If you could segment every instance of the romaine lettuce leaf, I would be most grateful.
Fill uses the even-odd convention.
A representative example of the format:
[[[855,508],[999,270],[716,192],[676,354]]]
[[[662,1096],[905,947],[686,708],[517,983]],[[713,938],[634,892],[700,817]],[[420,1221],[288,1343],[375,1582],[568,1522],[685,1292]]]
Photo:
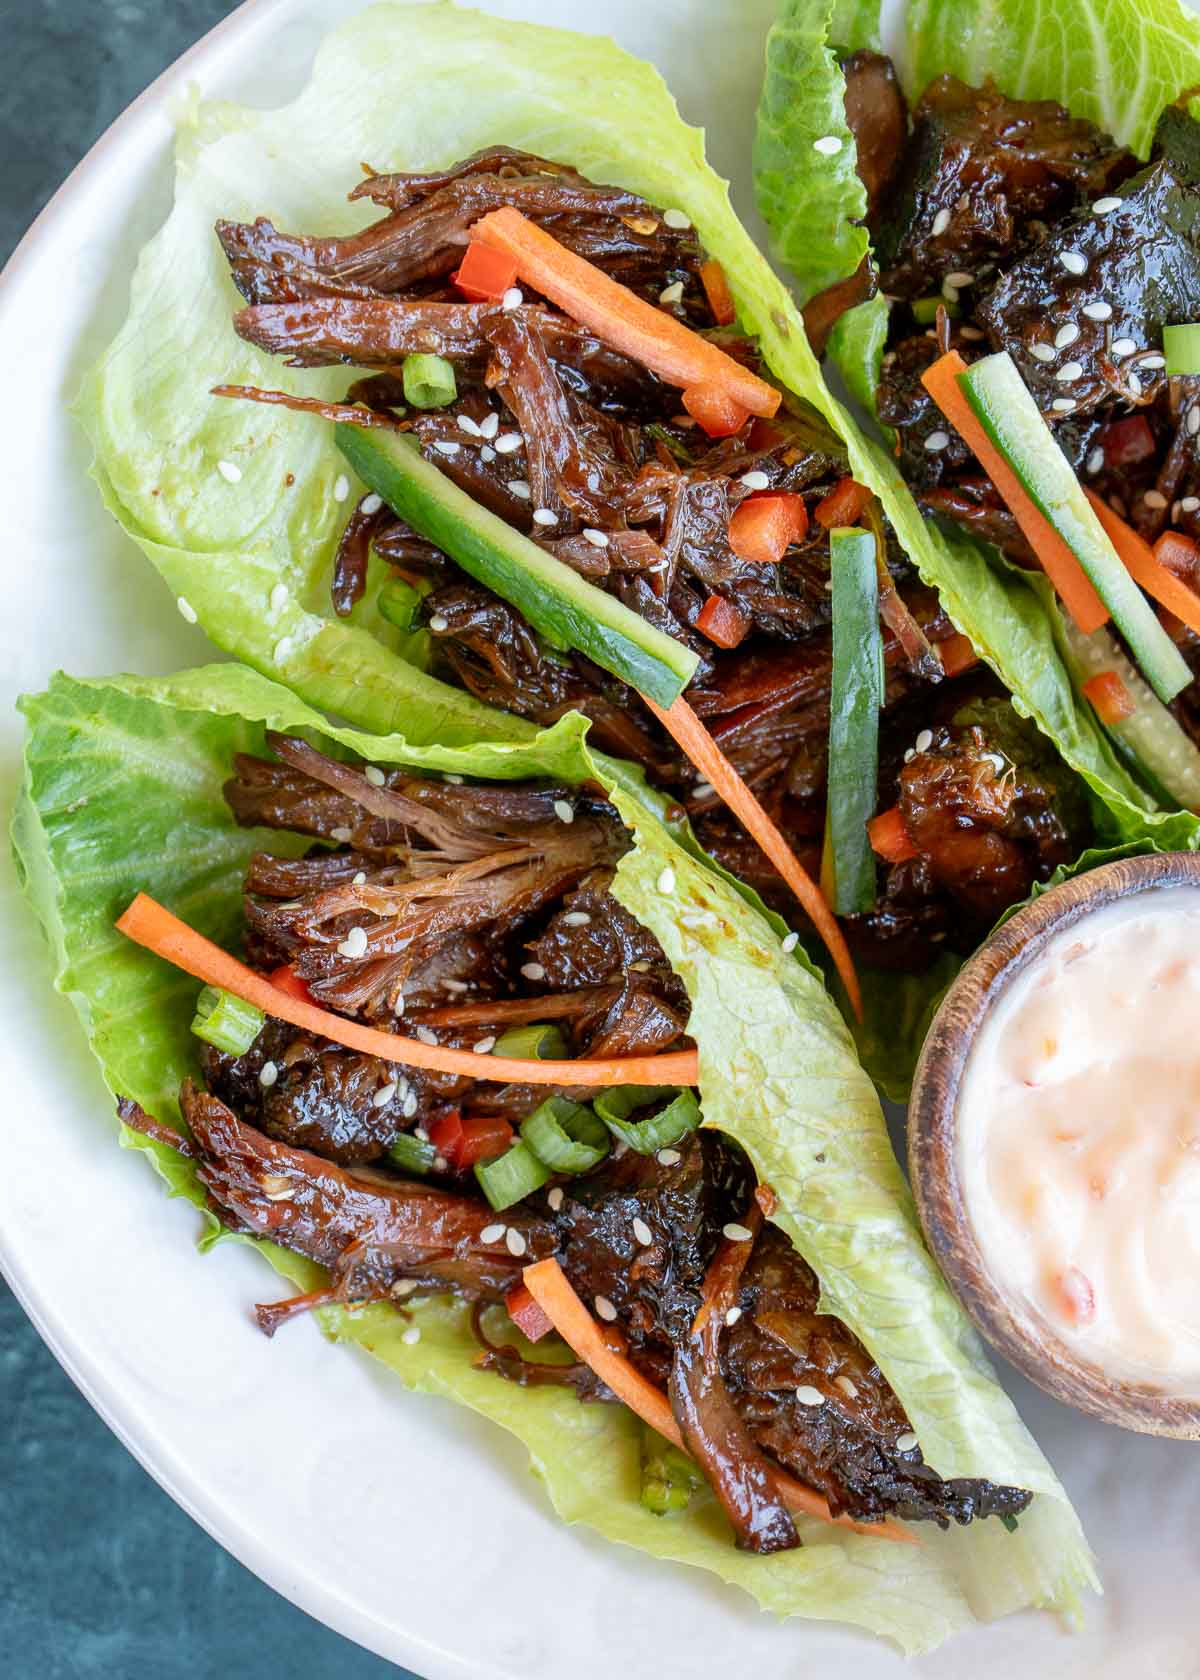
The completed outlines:
[[[409,1386],[463,1401],[520,1437],[560,1514],[641,1549],[715,1572],[779,1614],[833,1617],[894,1638],[906,1651],[926,1650],[971,1619],[1033,1603],[1070,1604],[1078,1587],[1092,1581],[1090,1556],[1062,1491],[991,1374],[977,1341],[928,1256],[871,1087],[833,1004],[811,968],[782,952],[776,933],[750,904],[675,843],[639,797],[617,788],[614,795],[636,842],[617,871],[616,895],[658,935],[692,996],[705,1119],[739,1137],[780,1197],[779,1220],[822,1276],[828,1305],[842,1314],[888,1371],[933,1464],[948,1475],[987,1475],[1039,1491],[1014,1535],[991,1523],[907,1548],[806,1522],[804,1550],[764,1560],[737,1553],[714,1501],[705,1496],[680,1518],[657,1519],[639,1505],[638,1428],[621,1409],[580,1405],[570,1393],[516,1389],[476,1371],[464,1309],[442,1300],[417,1308],[423,1339],[413,1348],[400,1341],[401,1324],[386,1307],[326,1314],[326,1329],[379,1355]],[[229,939],[237,928],[244,861],[265,836],[235,829],[220,794],[233,751],[261,751],[265,727],[304,732],[336,749],[443,773],[595,779],[581,718],[570,716],[532,742],[438,748],[332,728],[287,690],[246,669],[225,664],[166,679],[55,680],[47,694],[23,702],[29,725],[24,789],[13,830],[20,869],[52,947],[57,985],[74,999],[110,1090],[128,1093],[165,1119],[176,1116],[175,1090],[196,1055],[188,1027],[196,986],[113,933],[112,920],[139,887],[156,894],[211,936]],[[124,1140],[149,1149],[176,1193],[201,1201],[189,1164],[128,1133]],[[303,1286],[313,1277],[309,1265],[264,1244],[273,1263]],[[662,891],[668,864],[676,883]]]
[[[1126,0],[1085,0],[1067,10],[1025,0],[910,0],[902,21],[896,62],[910,95],[944,69],[976,82],[991,75],[1006,92],[1025,97],[1053,97],[1110,125],[1120,138],[1145,150],[1162,103],[1200,80],[1200,21],[1169,0],[1145,6]],[[1188,813],[1160,811],[1119,757],[1089,705],[1077,694],[1064,653],[1058,607],[1045,579],[1009,566],[963,534],[925,519],[888,455],[864,438],[844,431],[852,458],[858,460],[924,580],[936,588],[949,614],[1011,691],[1017,710],[1033,719],[1097,797],[1097,838],[1102,842],[1146,834],[1159,846],[1194,849],[1200,842],[1200,827]],[[787,0],[768,40],[766,81],[758,117],[759,201],[783,259],[807,283],[816,261],[804,242],[804,208],[812,194],[831,212],[852,220],[863,215],[852,140],[831,159],[801,145],[786,168],[787,141],[841,102],[845,84],[832,48],[881,47],[879,0],[841,0],[833,5]],[[829,346],[853,397],[871,414],[886,315],[879,299],[850,312],[835,331]],[[840,279],[857,267],[858,246],[844,251]],[[802,100],[813,108],[811,119],[792,106]]]

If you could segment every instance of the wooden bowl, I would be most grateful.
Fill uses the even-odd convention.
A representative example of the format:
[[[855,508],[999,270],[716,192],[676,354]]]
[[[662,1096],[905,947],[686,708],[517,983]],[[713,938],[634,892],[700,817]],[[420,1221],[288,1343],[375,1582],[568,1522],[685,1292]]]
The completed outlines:
[[[942,1003],[921,1053],[909,1106],[908,1147],[911,1180],[927,1242],[950,1285],[983,1336],[1034,1383],[1061,1401],[1119,1426],[1144,1433],[1200,1439],[1200,1395],[1191,1400],[1151,1383],[1118,1380],[1068,1346],[1030,1303],[1016,1300],[992,1271],[970,1225],[957,1166],[957,1108],[963,1072],[980,1028],[1007,986],[1035,959],[1054,935],[1125,896],[1181,886],[1200,887],[1200,856],[1173,853],[1124,859],[1103,865],[1045,893],[1002,926],[964,966]]]

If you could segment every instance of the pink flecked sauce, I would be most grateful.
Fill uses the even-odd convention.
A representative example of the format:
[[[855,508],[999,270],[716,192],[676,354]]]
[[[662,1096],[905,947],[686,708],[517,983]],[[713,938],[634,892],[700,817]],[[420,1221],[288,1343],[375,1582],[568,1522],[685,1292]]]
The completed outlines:
[[[1172,888],[1138,893],[1086,917],[1050,940],[1037,959],[1013,981],[980,1028],[963,1076],[958,1105],[958,1165],[969,1219],[995,1278],[1016,1300],[1031,1305],[1073,1350],[1121,1378],[1151,1381],[1180,1392],[1200,1390],[1200,890]]]

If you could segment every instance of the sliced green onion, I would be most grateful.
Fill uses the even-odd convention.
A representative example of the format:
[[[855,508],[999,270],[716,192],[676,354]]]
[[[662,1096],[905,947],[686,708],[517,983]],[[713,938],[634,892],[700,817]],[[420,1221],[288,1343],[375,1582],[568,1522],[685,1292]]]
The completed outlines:
[[[522,1141],[516,1143],[503,1155],[475,1164],[474,1173],[491,1207],[496,1211],[501,1211],[524,1199],[545,1184],[551,1175],[527,1144]]]
[[[950,318],[957,318],[961,312],[959,305],[938,295],[925,297],[912,301],[911,310],[914,318],[920,325],[931,325],[935,323],[939,306],[943,307]]]
[[[265,1013],[253,1005],[219,988],[205,986],[197,999],[196,1012],[191,1025],[192,1032],[220,1050],[235,1056],[243,1055],[251,1048],[266,1020]]]
[[[444,406],[454,401],[457,395],[456,379],[453,367],[445,358],[434,354],[416,353],[405,357],[402,370],[403,385],[406,399],[412,406],[422,409],[430,409]]]
[[[868,531],[838,528],[831,533],[830,546],[832,633],[832,660],[826,828],[833,879],[834,909],[839,916],[869,911],[876,900],[876,863],[866,829],[877,803],[879,717],[884,697],[884,663],[879,611],[875,537]]]
[[[1171,376],[1200,374],[1200,323],[1177,324],[1163,327],[1163,347],[1166,358],[1166,373]]]
[[[405,633],[413,630],[424,595],[429,591],[415,588],[400,578],[390,578],[382,585],[379,591],[377,603],[380,614],[389,623]]]
[[[692,1090],[665,1087],[630,1086],[604,1090],[595,1100],[594,1109],[609,1131],[637,1153],[648,1156],[674,1143],[700,1125],[701,1116],[700,1107]],[[632,1113],[664,1098],[672,1098],[659,1112],[634,1123],[628,1119]]]
[[[497,1037],[491,1053],[498,1056],[543,1060],[566,1059],[568,1052],[567,1042],[560,1028],[551,1022],[510,1028]]]
[[[410,1134],[400,1134],[386,1152],[393,1164],[405,1171],[424,1175],[433,1168],[436,1158],[436,1149],[430,1141],[420,1139]]]
[[[641,1453],[642,1486],[640,1503],[658,1516],[686,1509],[694,1493],[703,1486],[703,1478],[696,1465],[681,1451],[648,1426],[643,1426]]]
[[[550,1097],[520,1124],[521,1139],[544,1165],[555,1172],[578,1173],[587,1171],[598,1164],[609,1152],[610,1144],[606,1126],[590,1108],[566,1098],[555,1095]]]

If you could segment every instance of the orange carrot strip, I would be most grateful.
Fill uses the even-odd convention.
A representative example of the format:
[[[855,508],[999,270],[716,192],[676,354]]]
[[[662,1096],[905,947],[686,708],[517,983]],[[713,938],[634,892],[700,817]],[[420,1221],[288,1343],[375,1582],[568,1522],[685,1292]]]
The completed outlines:
[[[646,696],[642,698],[701,775],[740,821],[797,897],[828,949],[858,1019],[862,1020],[862,1001],[858,978],[840,926],[820,890],[802,866],[781,833],[682,696],[667,710]]]
[[[1115,670],[1096,674],[1082,685],[1082,692],[1092,705],[1102,722],[1109,725],[1117,723],[1130,716],[1136,709],[1136,703],[1119,674]]]
[[[552,1257],[524,1268],[523,1279],[526,1288],[566,1343],[628,1408],[666,1439],[683,1451],[683,1441],[666,1395],[635,1369],[626,1356],[608,1346],[598,1325],[570,1283],[556,1258]],[[793,1510],[876,1537],[915,1544],[915,1538],[899,1524],[892,1521],[866,1524],[845,1516],[833,1516],[824,1497],[772,1466],[770,1470],[782,1498]]]
[[[569,315],[617,349],[680,388],[717,384],[751,414],[768,417],[778,411],[781,393],[700,335],[609,277],[595,265],[573,253],[510,205],[487,214],[469,230],[472,239],[507,253],[517,261],[519,276]]]
[[[848,476],[842,479],[816,506],[813,517],[818,525],[827,530],[841,526],[851,527],[857,524],[872,500],[872,492]]]
[[[749,412],[720,386],[710,384],[685,388],[682,397],[682,405],[686,413],[712,438],[722,438],[732,436],[742,429],[749,417]]]
[[[701,265],[699,274],[715,322],[719,325],[728,325],[734,321],[736,314],[735,303],[722,265],[715,259],[710,259]]]
[[[1103,626],[1110,615],[1073,552],[1034,505],[1005,460],[989,439],[958,384],[958,376],[967,371],[967,363],[953,350],[931,365],[922,376],[922,381],[937,405],[977,457],[1013,515],[1076,625],[1085,635]]]
[[[979,657],[969,639],[964,634],[957,633],[935,644],[936,651],[941,659],[944,672],[947,677],[954,677],[971,668],[979,662]]]
[[[540,1061],[489,1055],[432,1045],[365,1026],[302,1000],[275,986],[169,912],[150,896],[140,892],[115,925],[131,940],[197,978],[250,1002],[270,1015],[352,1049],[397,1063],[489,1081],[582,1086],[617,1086],[630,1084],[691,1086],[699,1081],[696,1052],[616,1059]]]
[[[885,863],[896,864],[910,860],[919,854],[908,833],[903,816],[897,805],[873,818],[867,824],[868,839],[873,850]]]
[[[1122,562],[1136,583],[1161,605],[1167,608],[1193,631],[1200,633],[1200,596],[1166,567],[1136,530],[1118,516],[1099,495],[1085,486],[1085,493]]]

